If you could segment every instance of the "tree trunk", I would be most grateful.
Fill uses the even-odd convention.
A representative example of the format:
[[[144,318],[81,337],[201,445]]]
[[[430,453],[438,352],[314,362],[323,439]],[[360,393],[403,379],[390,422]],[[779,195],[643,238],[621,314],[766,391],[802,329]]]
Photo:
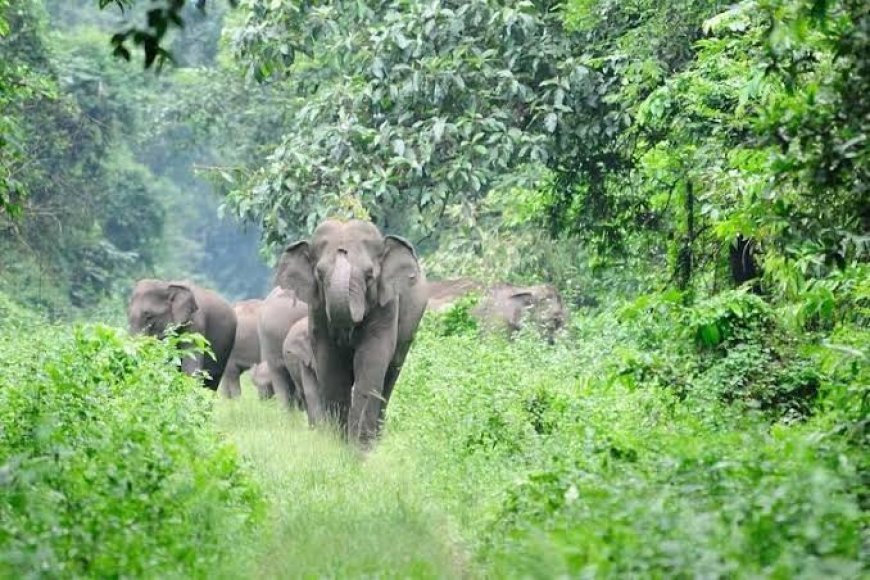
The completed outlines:
[[[692,182],[688,180],[685,186],[685,203],[684,208],[686,216],[686,228],[682,246],[680,249],[677,262],[677,280],[678,288],[682,291],[689,289],[693,271],[693,251],[692,246],[695,235],[694,212],[694,195]]]

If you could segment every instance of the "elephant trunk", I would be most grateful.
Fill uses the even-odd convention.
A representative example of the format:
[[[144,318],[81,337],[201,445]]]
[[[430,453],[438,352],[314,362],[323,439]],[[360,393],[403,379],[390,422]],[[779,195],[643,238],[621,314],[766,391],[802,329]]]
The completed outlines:
[[[344,330],[349,332],[352,328],[362,322],[365,312],[365,299],[364,284],[359,280],[360,276],[354,276],[352,266],[345,252],[339,251],[336,258],[335,266],[326,295],[326,301],[327,315],[331,326],[336,330]]]

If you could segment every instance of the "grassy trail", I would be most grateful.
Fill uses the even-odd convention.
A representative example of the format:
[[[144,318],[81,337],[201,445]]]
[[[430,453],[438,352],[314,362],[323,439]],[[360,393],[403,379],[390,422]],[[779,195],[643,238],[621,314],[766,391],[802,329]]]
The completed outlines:
[[[249,461],[267,496],[268,514],[262,538],[248,550],[250,577],[265,578],[359,577],[375,575],[379,577],[450,578],[463,576],[465,559],[458,543],[453,541],[445,519],[424,496],[414,479],[414,470],[396,458],[376,451],[364,459],[330,434],[308,430],[303,414],[282,412],[274,402],[264,403],[257,400],[251,389],[247,389],[241,401],[219,401],[217,412],[218,427],[230,438]]]

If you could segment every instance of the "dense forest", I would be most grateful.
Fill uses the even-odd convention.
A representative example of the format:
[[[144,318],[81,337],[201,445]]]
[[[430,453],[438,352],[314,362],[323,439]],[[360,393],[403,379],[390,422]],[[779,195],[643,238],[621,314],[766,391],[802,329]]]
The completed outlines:
[[[0,577],[360,577],[761,577],[858,578],[870,572],[870,265],[870,4],[859,0],[470,0],[384,1],[206,0],[0,0],[0,522]],[[382,439],[363,455],[328,429],[309,429],[302,413],[256,396],[246,381],[240,401],[214,395],[176,368],[183,339],[152,340],[127,333],[127,303],[137,278],[189,279],[234,301],[268,295],[281,251],[329,218],[366,220],[412,244],[429,280],[474,279],[475,291],[422,320],[390,403]],[[505,284],[556,289],[568,316],[546,341],[532,320],[508,338],[475,315],[487,289]]]

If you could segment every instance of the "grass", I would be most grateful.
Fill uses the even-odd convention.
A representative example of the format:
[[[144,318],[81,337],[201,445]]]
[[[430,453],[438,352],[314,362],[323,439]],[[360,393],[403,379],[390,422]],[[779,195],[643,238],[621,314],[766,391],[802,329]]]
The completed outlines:
[[[414,471],[397,458],[378,450],[364,458],[342,443],[331,433],[310,430],[302,414],[282,411],[275,402],[260,403],[250,387],[240,400],[219,402],[216,422],[248,459],[269,501],[271,515],[249,558],[252,577],[276,578],[351,577],[372,576],[402,578],[462,577],[465,556],[451,537],[445,516],[428,503]]]

